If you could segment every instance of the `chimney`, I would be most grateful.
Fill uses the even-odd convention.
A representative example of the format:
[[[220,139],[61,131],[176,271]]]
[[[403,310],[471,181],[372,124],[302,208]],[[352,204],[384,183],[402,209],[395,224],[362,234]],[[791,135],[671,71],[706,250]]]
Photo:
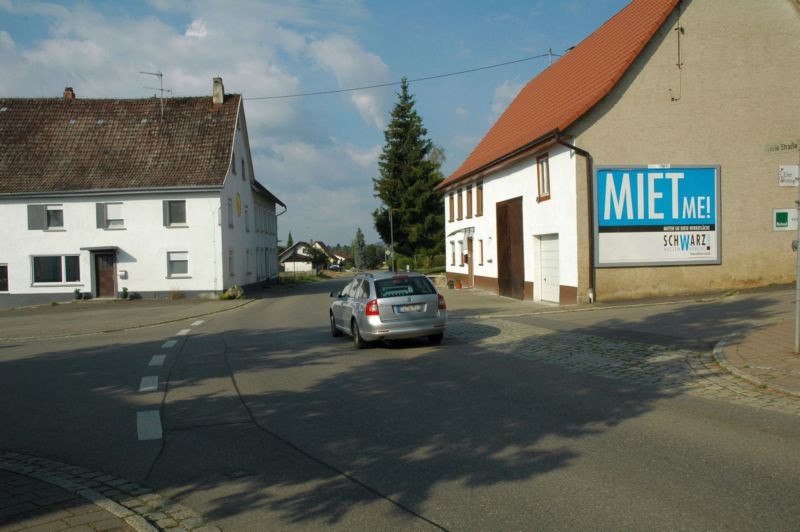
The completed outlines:
[[[221,77],[214,77],[213,80],[213,92],[212,101],[215,107],[223,104],[224,100],[224,89],[223,82]]]
[[[63,94],[63,98],[66,100],[75,100],[76,96],[74,91],[72,87],[66,87]]]

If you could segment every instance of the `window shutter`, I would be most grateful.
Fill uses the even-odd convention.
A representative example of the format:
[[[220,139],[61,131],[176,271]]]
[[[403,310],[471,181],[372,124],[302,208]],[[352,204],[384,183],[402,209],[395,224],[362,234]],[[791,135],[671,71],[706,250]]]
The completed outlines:
[[[105,203],[96,203],[96,224],[97,228],[106,228],[106,218]]]
[[[165,226],[169,226],[170,222],[169,217],[169,201],[165,200],[163,202],[162,200],[163,214],[163,225]]]
[[[27,205],[28,215],[28,230],[44,230],[46,227],[46,205]]]

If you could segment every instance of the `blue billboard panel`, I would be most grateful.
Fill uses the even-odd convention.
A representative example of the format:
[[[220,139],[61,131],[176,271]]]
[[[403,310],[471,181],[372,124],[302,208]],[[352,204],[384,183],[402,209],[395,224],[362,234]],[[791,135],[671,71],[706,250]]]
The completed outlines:
[[[597,266],[615,266],[685,264],[719,264],[718,212],[719,208],[719,166],[713,166],[660,166],[656,167],[598,167],[595,174],[595,262]]]

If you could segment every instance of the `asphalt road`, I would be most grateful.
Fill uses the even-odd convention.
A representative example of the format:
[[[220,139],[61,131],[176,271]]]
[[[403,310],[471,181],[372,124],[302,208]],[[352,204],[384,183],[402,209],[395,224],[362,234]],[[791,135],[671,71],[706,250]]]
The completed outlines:
[[[304,287],[205,319],[201,325],[175,324],[97,336],[0,344],[0,447],[104,471],[145,484],[199,512],[209,522],[227,530],[338,528],[483,530],[490,529],[796,529],[799,518],[800,417],[593,376],[503,353],[448,335],[439,347],[413,342],[356,351],[347,338],[331,338],[327,328],[327,293],[336,285],[333,281]],[[674,314],[672,324],[686,323],[681,335],[658,321],[668,323],[663,312],[619,310],[617,314],[594,315],[562,314],[519,318],[558,330],[596,331],[600,336],[636,335],[661,340],[671,338],[704,346],[701,318]],[[140,440],[134,420],[142,410],[161,411],[162,439]],[[152,374],[161,377],[156,391],[140,392],[140,377]],[[166,354],[163,367],[148,366],[156,353]],[[474,326],[489,337],[497,332],[478,321]],[[176,339],[176,346],[164,348],[166,338]],[[768,319],[768,308],[753,319]]]

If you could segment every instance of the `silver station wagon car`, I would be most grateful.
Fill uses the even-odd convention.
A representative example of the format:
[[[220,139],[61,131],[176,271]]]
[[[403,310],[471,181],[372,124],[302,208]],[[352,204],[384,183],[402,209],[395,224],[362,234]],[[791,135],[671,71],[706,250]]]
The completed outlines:
[[[364,348],[373,341],[425,337],[433,344],[441,343],[446,325],[446,306],[444,298],[426,276],[415,272],[360,273],[341,291],[331,292],[332,301],[329,309],[331,334],[336,337],[346,334],[352,336],[356,348]]]

